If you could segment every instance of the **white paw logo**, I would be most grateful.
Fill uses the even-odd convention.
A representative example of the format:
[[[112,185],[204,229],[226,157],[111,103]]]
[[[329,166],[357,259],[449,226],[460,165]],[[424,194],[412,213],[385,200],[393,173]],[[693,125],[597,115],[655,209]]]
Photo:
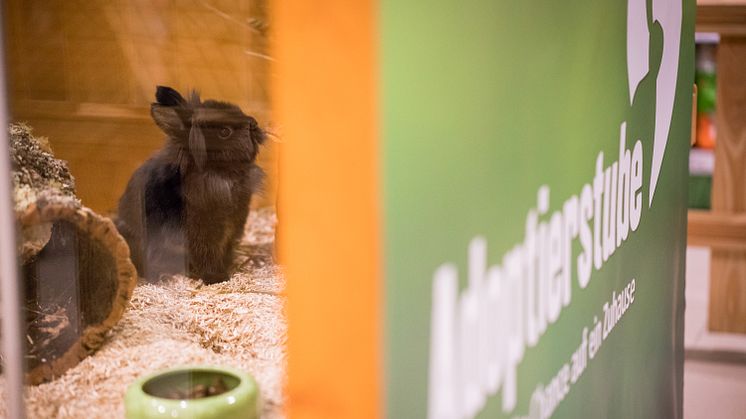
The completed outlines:
[[[659,72],[656,81],[655,127],[649,191],[649,205],[651,205],[659,176],[669,133],[676,90],[682,18],[682,5],[680,0],[652,0],[652,20],[659,23],[663,32],[663,48]],[[649,62],[650,34],[646,11],[646,0],[628,0],[627,36],[627,63],[630,105],[640,82],[649,73]]]

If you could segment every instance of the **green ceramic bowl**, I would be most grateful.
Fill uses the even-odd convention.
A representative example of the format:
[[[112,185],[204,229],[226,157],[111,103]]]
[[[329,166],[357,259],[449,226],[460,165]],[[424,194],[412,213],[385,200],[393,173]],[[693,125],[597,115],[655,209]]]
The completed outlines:
[[[259,419],[259,389],[253,377],[246,373],[228,367],[200,366],[186,366],[162,371],[140,378],[129,386],[125,396],[126,418],[131,419],[181,418],[198,419]],[[179,394],[193,394],[194,389],[214,386],[216,382],[226,390],[220,394],[199,398],[191,398],[179,399]]]

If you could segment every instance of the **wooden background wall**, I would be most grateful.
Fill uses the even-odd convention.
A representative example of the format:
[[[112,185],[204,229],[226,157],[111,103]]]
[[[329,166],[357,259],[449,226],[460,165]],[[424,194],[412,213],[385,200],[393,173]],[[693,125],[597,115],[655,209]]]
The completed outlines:
[[[181,90],[197,88],[203,97],[234,102],[265,126],[270,124],[268,87],[270,74],[269,66],[266,4],[264,0],[9,0],[6,5],[7,34],[12,120],[29,122],[36,134],[48,137],[57,156],[68,161],[84,204],[102,213],[112,212],[131,174],[164,140],[149,116],[149,108],[157,85],[168,85]],[[276,190],[276,162],[277,146],[271,138],[258,160],[268,175],[264,194],[251,204],[256,207],[274,205]]]

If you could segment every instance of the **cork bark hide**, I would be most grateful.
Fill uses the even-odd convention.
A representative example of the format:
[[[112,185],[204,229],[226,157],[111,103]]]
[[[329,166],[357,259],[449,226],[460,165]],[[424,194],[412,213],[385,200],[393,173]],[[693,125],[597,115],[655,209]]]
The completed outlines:
[[[138,277],[129,257],[129,249],[111,221],[82,206],[75,195],[74,182],[65,162],[54,158],[45,140],[33,137],[29,127],[19,124],[10,124],[10,142],[14,189],[14,201],[19,239],[18,249],[20,260],[25,302],[26,334],[24,338],[26,346],[26,378],[28,383],[35,384],[54,379],[95,351],[103,344],[106,333],[118,322],[127,306]]]

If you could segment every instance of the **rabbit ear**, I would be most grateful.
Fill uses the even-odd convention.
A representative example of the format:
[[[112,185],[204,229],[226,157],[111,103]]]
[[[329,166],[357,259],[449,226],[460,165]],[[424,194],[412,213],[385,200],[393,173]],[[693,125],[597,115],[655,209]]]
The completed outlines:
[[[183,108],[186,104],[186,102],[179,92],[170,87],[164,86],[157,86],[155,95],[157,102],[151,105],[151,115],[158,126],[168,135],[173,137],[184,133],[185,129],[185,124],[182,117]]]
[[[169,136],[174,137],[178,136],[185,131],[185,125],[177,111],[177,108],[170,106],[163,106],[155,103],[151,105],[151,115],[158,127]]]
[[[155,96],[158,104],[166,106],[182,106],[186,104],[186,102],[179,92],[170,87],[166,86],[157,86]]]
[[[195,164],[200,171],[203,169],[207,156],[205,136],[200,126],[196,124],[193,124],[190,130],[188,142],[189,146],[189,150],[194,159]]]

